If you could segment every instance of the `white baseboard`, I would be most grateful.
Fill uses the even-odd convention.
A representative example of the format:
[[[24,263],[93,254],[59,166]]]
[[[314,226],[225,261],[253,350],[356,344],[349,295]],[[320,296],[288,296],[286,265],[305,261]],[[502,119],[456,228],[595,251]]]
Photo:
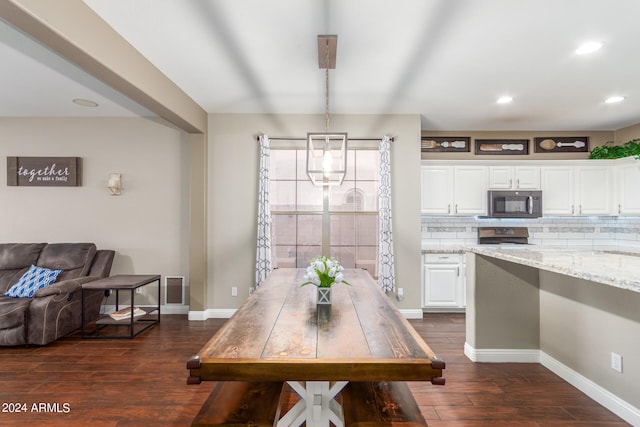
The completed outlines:
[[[423,311],[420,309],[399,309],[400,313],[407,319],[422,319],[423,317]]]
[[[634,426],[640,426],[640,410],[582,375],[540,350],[498,349],[486,349],[478,350],[465,343],[464,348],[464,353],[472,362],[515,363],[539,363],[600,404],[611,411],[624,420]]]
[[[597,402],[611,411],[629,423],[634,426],[640,426],[640,409],[635,407],[582,375],[542,351],[540,353],[540,363],[553,372]]]
[[[540,351],[536,349],[486,349],[478,350],[465,343],[464,348],[464,353],[471,361],[476,362],[503,363],[539,363],[540,359],[539,355]]]
[[[208,309],[203,311],[194,311],[190,310],[188,313],[188,320],[193,321],[203,321],[212,318],[229,318],[235,313],[236,309]]]
[[[166,304],[160,306],[160,310],[161,314],[188,314],[189,310],[189,306],[180,304]],[[115,311],[115,305],[104,305],[102,313],[109,313]],[[143,304],[142,305],[136,304],[136,306],[145,307],[156,307],[152,306]],[[129,303],[125,304],[120,304],[119,308],[123,308],[129,305]]]
[[[188,311],[188,319],[191,321],[203,321],[210,318],[229,318],[235,313],[236,309],[208,309],[203,311]],[[400,310],[401,314],[408,319],[423,319],[423,312],[419,309],[414,310]]]

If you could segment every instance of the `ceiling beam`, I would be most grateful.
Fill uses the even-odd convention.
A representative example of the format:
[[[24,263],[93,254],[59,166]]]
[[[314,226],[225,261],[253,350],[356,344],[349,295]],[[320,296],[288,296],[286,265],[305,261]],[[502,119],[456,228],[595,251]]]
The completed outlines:
[[[51,50],[82,68],[87,72],[179,128],[189,133],[207,133],[207,113],[173,82],[161,72],[81,0],[52,1],[48,0],[5,0],[0,2],[0,17]]]

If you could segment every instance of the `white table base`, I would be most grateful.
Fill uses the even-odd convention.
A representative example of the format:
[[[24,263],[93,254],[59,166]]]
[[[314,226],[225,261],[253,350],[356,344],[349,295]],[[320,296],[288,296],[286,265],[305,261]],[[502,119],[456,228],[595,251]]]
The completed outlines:
[[[325,381],[309,381],[303,382],[293,381],[289,381],[288,384],[301,398],[292,408],[277,421],[276,427],[297,427],[306,421],[306,427],[329,427],[332,422],[337,427],[344,427],[343,408],[334,398],[346,385],[349,381],[340,381],[332,383]]]

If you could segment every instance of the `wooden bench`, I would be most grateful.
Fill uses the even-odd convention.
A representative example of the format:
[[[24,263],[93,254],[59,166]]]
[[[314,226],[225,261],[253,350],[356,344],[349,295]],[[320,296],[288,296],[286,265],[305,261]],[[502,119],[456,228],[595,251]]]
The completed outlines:
[[[277,414],[283,383],[279,382],[218,382],[192,423],[192,426],[203,427],[233,427],[259,426],[272,427]]]
[[[418,427],[427,425],[413,396],[406,382],[351,382],[341,391],[344,414],[344,424],[348,427],[380,427],[384,426],[405,427]]]

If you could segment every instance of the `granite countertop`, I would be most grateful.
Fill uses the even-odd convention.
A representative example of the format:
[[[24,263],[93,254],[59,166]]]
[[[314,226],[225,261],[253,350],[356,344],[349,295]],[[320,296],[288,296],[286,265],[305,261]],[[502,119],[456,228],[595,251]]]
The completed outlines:
[[[466,251],[562,274],[640,293],[640,251],[636,248],[627,249],[623,248],[567,248],[535,246],[506,247],[483,245],[466,246]]]

